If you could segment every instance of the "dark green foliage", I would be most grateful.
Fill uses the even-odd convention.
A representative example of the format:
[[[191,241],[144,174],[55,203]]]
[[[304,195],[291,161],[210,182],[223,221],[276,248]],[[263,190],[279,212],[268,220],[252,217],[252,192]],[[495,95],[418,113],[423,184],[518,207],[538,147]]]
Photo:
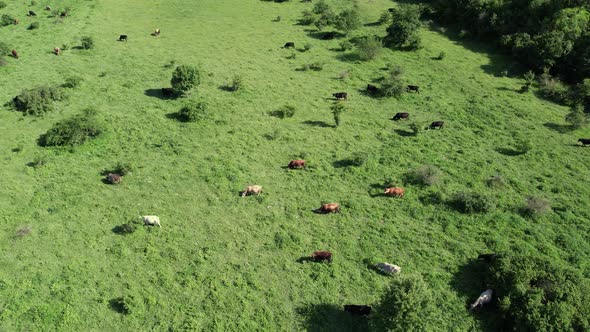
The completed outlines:
[[[239,75],[235,75],[232,80],[227,86],[227,89],[230,91],[234,91],[232,92],[238,91],[242,89],[244,84],[243,85],[243,80],[241,76]]]
[[[33,30],[38,29],[40,25],[39,22],[32,22],[27,29],[29,30]]]
[[[441,175],[441,171],[435,166],[431,165],[423,165],[409,173],[409,178],[410,182],[421,185],[427,186],[431,186],[435,184],[439,181]]]
[[[528,197],[522,211],[525,216],[532,217],[537,217],[545,214],[551,211],[551,204],[547,199],[539,197]]]
[[[103,125],[97,120],[97,110],[90,108],[85,110],[81,113],[70,118],[56,123],[40,140],[40,146],[76,146],[82,144],[88,140],[96,137],[104,131]]]
[[[589,121],[589,114],[584,112],[584,109],[582,105],[576,105],[570,108],[570,112],[566,115],[565,119],[570,125],[572,129],[579,129],[584,127],[588,125]]]
[[[315,71],[321,71],[323,68],[324,64],[321,62],[315,62],[313,63],[307,64],[302,67],[301,70],[304,71],[312,70]]]
[[[172,87],[176,93],[181,94],[185,93],[201,84],[201,72],[197,67],[185,65],[182,65],[177,67],[173,73],[172,77],[171,82]]]
[[[376,313],[371,323],[376,331],[433,331],[437,329],[435,317],[439,315],[439,309],[429,286],[420,275],[401,275],[394,278],[391,284],[386,290],[376,308]]]
[[[185,122],[196,122],[204,120],[207,116],[207,106],[204,102],[200,101],[191,101],[181,108],[178,114],[178,119]]]
[[[355,46],[349,41],[341,41],[339,45],[342,51],[345,51],[350,50]]]
[[[350,164],[353,166],[360,167],[364,165],[368,159],[369,156],[368,153],[364,152],[356,152],[358,153],[354,153],[350,159]]]
[[[382,13],[379,19],[378,23],[381,24],[386,24],[392,21],[392,16],[388,9],[386,11]]]
[[[336,15],[333,10],[324,0],[321,0],[315,4],[313,9],[314,19],[313,23],[320,30],[326,27],[334,24],[336,20]]]
[[[561,82],[558,78],[552,77],[546,70],[539,78],[539,94],[543,97],[554,102],[566,105],[571,105],[570,92],[567,86]]]
[[[409,125],[409,127],[412,131],[412,133],[415,137],[416,136],[423,130],[421,126],[414,122]],[[403,90],[403,87],[402,88]]]
[[[115,227],[112,231],[118,234],[125,235],[131,234],[137,230],[137,225],[131,222]]]
[[[464,213],[482,213],[489,212],[495,208],[495,204],[492,198],[488,196],[481,193],[475,192],[458,192],[453,199],[452,204],[460,211]]]
[[[359,39],[356,45],[357,53],[359,59],[363,61],[367,61],[374,60],[382,51],[383,46],[381,40],[374,36],[366,36]]]
[[[62,89],[55,87],[42,86],[44,87],[40,87],[22,91],[21,94],[15,97],[10,104],[14,109],[21,112],[25,115],[39,116],[54,110],[54,101],[64,100],[66,96]]]
[[[7,7],[7,5],[4,1],[0,1],[0,9],[2,9],[6,7]]]
[[[348,9],[343,11],[338,14],[334,21],[334,25],[336,29],[343,31],[347,33],[359,28],[361,25],[361,21],[360,16],[357,10],[353,9]]]
[[[317,18],[317,15],[313,12],[308,10],[304,10],[302,13],[302,17],[299,21],[300,24],[303,25],[313,25]]]
[[[313,48],[313,44],[309,43],[306,43],[304,46],[303,51],[306,52],[312,49]]]
[[[291,105],[284,105],[284,106],[275,111],[271,112],[270,114],[281,119],[293,117],[296,111],[295,107]]]
[[[127,296],[128,297],[121,297],[110,300],[109,303],[110,307],[115,311],[121,314],[127,315],[132,313],[132,305],[133,299]]]
[[[389,70],[387,75],[383,79],[381,83],[381,87],[380,92],[381,96],[386,97],[393,97],[398,98],[402,95],[405,90],[405,86],[404,82],[402,78],[403,70],[399,67],[394,67]]]
[[[588,280],[577,271],[564,266],[557,260],[550,260],[535,256],[512,256],[505,254],[493,261],[488,274],[488,283],[496,292],[498,299],[499,318],[504,318],[511,330],[518,331],[588,331],[590,327],[590,286]]]
[[[119,162],[116,166],[111,173],[120,174],[118,175],[125,176],[131,174],[131,173],[134,169],[134,167],[131,163]]]
[[[83,80],[84,79],[78,76],[72,76],[67,78],[66,79],[64,84],[62,84],[62,87],[67,88],[71,88],[71,89],[75,88],[79,86]]]
[[[437,57],[434,59],[438,60],[442,60],[446,57],[446,53],[443,51],[441,51]]]
[[[421,47],[421,38],[419,32],[419,30],[422,25],[420,20],[421,10],[419,6],[415,5],[401,5],[391,12],[392,18],[392,23],[387,29],[387,33],[386,42],[389,47],[396,48],[401,48],[416,49]]]
[[[81,38],[81,46],[82,48],[87,50],[95,48],[94,47],[94,42],[92,37],[86,36]]]
[[[346,106],[342,101],[341,103],[340,101],[335,103],[331,106],[331,110],[334,118],[336,128],[340,125],[341,119],[341,114],[347,110]]]
[[[10,53],[11,49],[8,45],[9,44],[3,43],[5,42],[0,41],[0,57],[6,55],[8,55]]]
[[[10,15],[6,14],[3,14],[0,18],[0,26],[6,26],[14,24],[15,20],[15,18]]]

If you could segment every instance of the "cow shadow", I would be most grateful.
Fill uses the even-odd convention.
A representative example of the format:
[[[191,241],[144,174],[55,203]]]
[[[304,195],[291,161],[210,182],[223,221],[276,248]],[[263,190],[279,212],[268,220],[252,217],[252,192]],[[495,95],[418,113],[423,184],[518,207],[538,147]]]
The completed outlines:
[[[314,262],[313,258],[309,256],[303,256],[296,260],[296,262],[301,264],[306,263]]]
[[[148,96],[149,97],[157,98],[162,100],[166,100],[177,99],[179,96],[176,95],[166,96],[163,94],[162,89],[148,89],[144,91],[144,95]]]
[[[301,122],[306,125],[318,127],[325,128],[333,128],[334,126],[326,122],[322,121],[310,120],[305,121]]]
[[[305,318],[304,323],[304,329],[307,331],[339,332],[350,331],[352,332],[369,331],[370,329],[368,318],[351,315],[343,310],[342,308],[333,304],[312,304],[296,309],[297,313]]]
[[[569,125],[558,124],[549,122],[545,123],[542,125],[547,128],[555,131],[562,134],[571,131],[571,126]]]
[[[514,156],[518,156],[524,154],[524,152],[517,150],[509,148],[496,148],[495,151],[503,155],[512,157]]]
[[[405,137],[410,137],[415,136],[414,132],[412,131],[400,129],[394,129],[394,132],[400,136]]]

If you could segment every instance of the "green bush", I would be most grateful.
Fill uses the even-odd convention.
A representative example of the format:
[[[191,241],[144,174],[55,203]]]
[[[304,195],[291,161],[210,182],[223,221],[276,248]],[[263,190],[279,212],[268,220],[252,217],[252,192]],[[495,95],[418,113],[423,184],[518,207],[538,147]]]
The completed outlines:
[[[387,43],[390,47],[402,48],[406,47],[412,49],[418,49],[421,45],[421,38],[419,32],[419,30],[422,25],[420,20],[421,12],[421,8],[417,5],[401,5],[391,12],[392,19],[392,23],[387,29],[387,35],[386,39]]]
[[[134,169],[134,166],[130,163],[119,162],[116,166],[111,173],[119,174],[119,175],[123,176],[131,174],[131,173]]]
[[[204,102],[200,101],[191,101],[181,108],[178,113],[178,117],[181,121],[188,122],[196,122],[204,120],[207,116],[207,106]]]
[[[355,9],[347,9],[339,13],[334,19],[333,23],[336,29],[343,31],[347,33],[359,28],[362,24],[359,12]]]
[[[86,36],[81,38],[81,46],[82,48],[87,50],[89,49],[93,49],[94,47],[94,42],[92,37]]]
[[[440,180],[441,172],[436,166],[430,165],[424,165],[410,172],[409,177],[410,182],[421,185],[427,186],[431,186],[435,184]]]
[[[480,193],[474,192],[460,192],[455,195],[453,203],[460,212],[467,213],[483,213],[492,211],[495,207],[495,203],[493,202],[492,198]]]
[[[582,128],[588,125],[589,121],[589,117],[588,113],[585,113],[582,105],[577,105],[570,108],[570,112],[566,115],[565,119],[570,125],[573,130]]]
[[[291,105],[284,105],[284,106],[275,111],[271,112],[271,115],[280,118],[280,119],[289,118],[293,117],[296,111],[295,107]]]
[[[15,18],[7,14],[3,14],[0,18],[0,26],[7,26],[11,25],[15,23]]]
[[[307,10],[304,10],[302,13],[302,17],[299,21],[300,24],[303,25],[310,25],[314,24],[317,19],[317,15],[311,11]]]
[[[369,156],[368,153],[364,152],[356,152],[358,153],[354,153],[350,159],[350,164],[353,166],[360,167],[364,165],[368,159]]]
[[[544,98],[555,102],[561,104],[568,105],[570,101],[570,92],[569,88],[558,79],[553,77],[546,71],[539,78],[539,94]]]
[[[83,113],[57,123],[41,138],[40,143],[43,146],[76,146],[82,144],[88,140],[98,136],[105,130],[97,118],[97,110],[90,108],[83,111]]]
[[[9,45],[5,43],[1,41],[0,41],[0,57],[6,55],[10,54],[11,50],[12,49],[8,46]]]
[[[342,102],[338,101],[331,106],[331,109],[335,123],[335,127],[337,128],[340,124],[341,120],[341,114],[347,110],[346,105]]]
[[[313,48],[313,44],[309,43],[306,43],[304,46],[303,51],[306,52],[312,49]]]
[[[360,60],[364,61],[368,61],[373,60],[381,53],[383,47],[381,41],[375,36],[368,36],[359,39],[356,46],[357,50],[357,54]]]
[[[497,317],[504,320],[509,330],[516,331],[590,331],[590,285],[588,279],[583,277],[579,272],[563,265],[556,259],[547,259],[539,257],[519,256],[504,254],[491,263],[487,282],[496,292],[499,313]]]
[[[0,1],[0,9],[2,9],[6,7],[7,7],[7,5],[4,1]]]
[[[227,86],[227,90],[235,92],[241,90],[243,87],[243,80],[241,76],[237,75],[235,75],[232,80]]]
[[[75,88],[79,86],[83,80],[84,79],[78,76],[72,76],[67,78],[66,79],[64,84],[62,84],[62,87],[67,88],[71,88],[71,89]]]
[[[349,41],[341,41],[339,45],[342,51],[345,51],[350,50],[355,46]]]
[[[537,217],[545,214],[551,211],[551,204],[547,199],[539,197],[527,197],[525,204],[522,209],[523,215],[530,217]]]
[[[388,74],[383,79],[381,83],[381,87],[380,92],[382,97],[391,97],[400,98],[404,91],[406,87],[401,77],[404,71],[399,67],[396,66],[389,70]]]
[[[177,94],[183,94],[196,87],[201,84],[201,72],[197,67],[185,65],[182,65],[177,67],[173,73],[172,77],[171,82],[172,87]]]
[[[436,58],[436,60],[442,60],[446,57],[446,53],[443,51],[442,50]]]
[[[40,25],[39,22],[32,22],[27,29],[30,30],[38,29]]]
[[[392,16],[388,9],[386,11],[382,13],[378,21],[379,24],[386,24],[392,21]]]
[[[55,87],[42,86],[44,87],[38,87],[33,89],[23,90],[20,95],[16,96],[9,105],[16,110],[21,112],[25,115],[39,116],[54,110],[54,106],[53,102],[65,99],[66,96],[62,89]]]

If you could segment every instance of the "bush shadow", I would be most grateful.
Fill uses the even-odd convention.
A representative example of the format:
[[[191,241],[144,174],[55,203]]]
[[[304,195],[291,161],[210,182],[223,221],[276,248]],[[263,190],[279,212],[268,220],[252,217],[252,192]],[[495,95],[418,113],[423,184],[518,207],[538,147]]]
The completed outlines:
[[[495,151],[503,155],[508,156],[518,156],[524,154],[522,151],[514,150],[516,149],[506,148],[496,148]]]
[[[163,100],[176,99],[180,96],[174,95],[176,94],[168,95],[164,95],[163,91],[160,87],[160,89],[148,89],[144,91],[144,95],[148,96],[149,97],[157,98]]]
[[[368,318],[363,317],[353,316],[344,311],[343,309],[333,304],[314,304],[296,309],[297,313],[305,318],[304,325],[304,329],[307,331],[337,332],[352,331],[369,331],[370,329]]]
[[[400,136],[405,137],[410,137],[415,136],[414,132],[412,131],[405,130],[401,129],[394,129],[394,132]]]
[[[360,62],[360,58],[357,53],[353,52],[348,52],[350,53],[345,53],[339,54],[335,57],[340,61],[345,62],[354,62],[352,63]]]
[[[342,33],[335,31],[325,31],[309,30],[307,33],[309,37],[320,40],[329,40],[338,39],[342,38],[346,36],[344,33]]]
[[[310,120],[306,120],[308,121],[301,122],[306,125],[318,127],[325,128],[333,128],[334,126],[326,122],[322,121]]]
[[[571,126],[569,125],[558,124],[549,122],[545,123],[542,125],[547,128],[555,131],[562,134],[567,133],[571,131]]]
[[[355,161],[351,159],[343,159],[341,160],[340,160],[333,162],[333,167],[336,168],[345,168],[355,166]]]

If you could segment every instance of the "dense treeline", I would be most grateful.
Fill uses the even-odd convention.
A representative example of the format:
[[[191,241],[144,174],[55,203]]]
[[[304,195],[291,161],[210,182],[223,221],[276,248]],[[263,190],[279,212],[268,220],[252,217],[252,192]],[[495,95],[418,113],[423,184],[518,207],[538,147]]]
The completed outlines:
[[[432,14],[443,23],[457,25],[461,28],[479,37],[496,41],[522,62],[539,72],[545,69],[571,83],[579,83],[590,76],[590,2],[585,0],[431,0]]]

